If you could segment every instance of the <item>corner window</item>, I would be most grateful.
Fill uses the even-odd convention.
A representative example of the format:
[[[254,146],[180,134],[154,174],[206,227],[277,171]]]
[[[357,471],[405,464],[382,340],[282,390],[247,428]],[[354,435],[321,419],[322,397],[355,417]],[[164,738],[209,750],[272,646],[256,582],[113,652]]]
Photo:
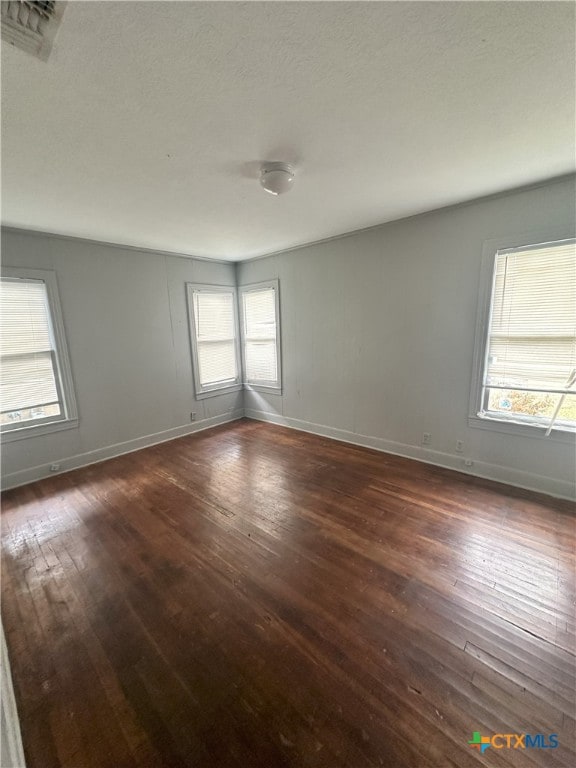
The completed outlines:
[[[197,398],[206,397],[235,389],[241,388],[237,324],[237,310],[236,289],[229,287],[187,284],[188,304],[195,386]]]
[[[240,305],[244,374],[244,383],[255,389],[277,391],[281,389],[280,325],[279,316],[279,303],[278,280],[240,287]]]
[[[490,302],[485,325],[481,378],[477,394],[474,416],[487,422],[538,427],[548,436],[554,430],[573,431],[576,427],[576,248],[574,239],[495,250],[493,254]]]
[[[4,268],[0,281],[0,312],[1,330],[0,353],[0,428],[5,441],[39,434],[73,426],[77,423],[77,415],[55,277],[54,273],[41,270],[25,270]]]

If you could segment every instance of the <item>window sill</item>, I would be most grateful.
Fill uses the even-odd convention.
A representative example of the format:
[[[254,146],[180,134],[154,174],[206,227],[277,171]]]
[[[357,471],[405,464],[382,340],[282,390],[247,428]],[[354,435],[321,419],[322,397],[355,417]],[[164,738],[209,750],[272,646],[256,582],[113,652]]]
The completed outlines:
[[[19,440],[38,437],[55,432],[77,428],[79,423],[77,418],[73,419],[62,420],[36,425],[24,426],[18,429],[6,430],[1,431],[1,439],[2,443],[7,443]]]
[[[244,384],[244,389],[248,391],[252,391],[267,394],[282,395],[282,388],[280,387],[262,385],[250,384]]]
[[[546,440],[556,442],[573,444],[575,440],[576,430],[566,427],[554,427],[550,435],[546,437],[547,426],[543,426],[518,422],[502,420],[474,415],[469,415],[468,420],[468,426],[506,434]]]
[[[242,390],[243,386],[242,384],[233,384],[233,385],[221,387],[201,392],[195,394],[196,401],[208,398],[226,394]]]

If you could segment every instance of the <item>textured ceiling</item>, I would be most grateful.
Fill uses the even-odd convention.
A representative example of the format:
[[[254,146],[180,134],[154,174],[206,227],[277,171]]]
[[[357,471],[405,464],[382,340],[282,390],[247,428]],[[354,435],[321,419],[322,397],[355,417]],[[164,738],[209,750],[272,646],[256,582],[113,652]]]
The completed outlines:
[[[5,45],[2,52],[3,120],[3,223],[99,240],[217,258],[240,259],[289,247],[574,171],[575,111],[574,4],[542,2],[337,2],[245,3],[209,2],[69,2],[49,61],[45,63]],[[260,189],[254,177],[259,160],[294,161],[300,170],[294,190],[284,197],[274,199]]]

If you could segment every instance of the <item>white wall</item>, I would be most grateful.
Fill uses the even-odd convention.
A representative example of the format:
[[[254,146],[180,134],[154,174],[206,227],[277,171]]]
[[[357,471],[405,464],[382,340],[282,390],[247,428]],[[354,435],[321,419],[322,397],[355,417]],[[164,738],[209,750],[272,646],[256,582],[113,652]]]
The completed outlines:
[[[2,471],[5,486],[20,484],[47,475],[50,463],[60,463],[63,470],[190,431],[241,414],[242,392],[195,401],[186,304],[185,282],[193,282],[234,285],[235,265],[183,258],[77,240],[6,230],[2,233],[2,261],[5,266],[52,269],[56,272],[79,412],[79,428],[10,442],[3,446]],[[197,412],[197,423],[191,425],[190,412]]]
[[[280,280],[284,385],[282,396],[245,393],[246,414],[338,437],[558,495],[570,496],[574,494],[575,443],[545,438],[539,430],[531,437],[508,435],[467,426],[482,248],[484,240],[552,228],[564,237],[574,230],[575,196],[573,180],[564,180],[539,187],[399,221],[357,234],[237,265],[240,285],[275,278]],[[421,447],[422,432],[432,433],[431,449]],[[464,455],[456,454],[456,440],[464,440]],[[474,460],[473,468],[464,468],[464,456]]]

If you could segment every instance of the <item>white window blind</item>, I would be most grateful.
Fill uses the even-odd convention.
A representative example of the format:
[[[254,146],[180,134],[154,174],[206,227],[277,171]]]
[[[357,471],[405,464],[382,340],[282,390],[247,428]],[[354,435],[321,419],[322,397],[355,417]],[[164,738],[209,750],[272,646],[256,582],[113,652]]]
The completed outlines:
[[[260,287],[250,287],[241,289],[242,303],[242,313],[245,378],[247,383],[278,388],[280,379],[279,372],[278,325],[278,298],[276,285],[264,285]]]
[[[58,417],[64,412],[58,379],[56,359],[46,287],[45,283],[37,280],[7,279],[0,280],[0,311],[1,325],[0,358],[1,368],[0,379],[1,419],[3,428],[23,426],[22,422],[28,423],[53,417]]]
[[[496,256],[492,304],[484,382],[484,386],[558,393],[563,393],[572,370],[576,365],[576,270],[575,245],[572,241],[557,244],[498,252]]]
[[[194,314],[192,329],[196,384],[197,393],[218,389],[239,383],[239,372],[237,348],[236,313],[235,291],[210,287],[189,286]]]

